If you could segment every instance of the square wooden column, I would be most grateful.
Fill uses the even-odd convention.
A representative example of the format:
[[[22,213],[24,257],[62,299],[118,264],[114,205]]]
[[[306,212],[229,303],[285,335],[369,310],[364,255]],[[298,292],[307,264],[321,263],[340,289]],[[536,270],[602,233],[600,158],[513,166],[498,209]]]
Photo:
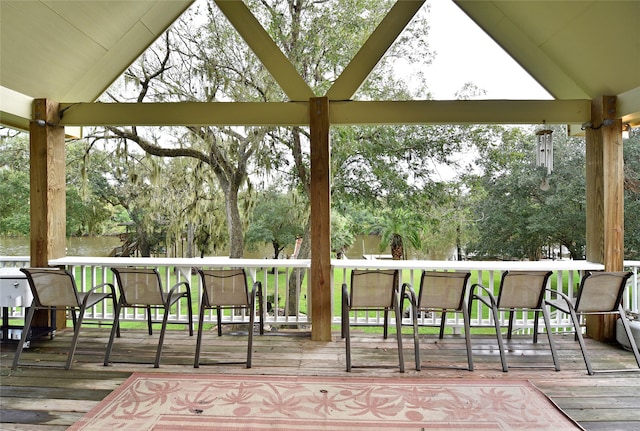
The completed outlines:
[[[64,127],[55,125],[59,123],[58,112],[58,104],[46,99],[35,99],[33,107],[33,120],[30,125],[30,258],[32,267],[47,267],[49,259],[64,257],[66,253],[66,188]],[[48,313],[37,313],[35,319],[34,326],[48,326]],[[58,328],[66,327],[65,311],[59,311],[56,319]]]
[[[586,186],[587,208],[586,257],[588,261],[603,263],[606,271],[619,271],[623,270],[624,248],[624,188],[622,125],[621,119],[616,118],[616,96],[604,96],[592,101],[591,127],[586,128]],[[604,341],[615,339],[615,318],[608,316],[590,316],[587,320],[587,334],[593,338]]]
[[[310,279],[311,285],[312,341],[331,341],[331,324],[332,320],[331,299],[332,291],[330,229],[330,143],[329,102],[327,97],[310,98],[310,121],[311,183],[310,187],[311,195],[311,260]]]

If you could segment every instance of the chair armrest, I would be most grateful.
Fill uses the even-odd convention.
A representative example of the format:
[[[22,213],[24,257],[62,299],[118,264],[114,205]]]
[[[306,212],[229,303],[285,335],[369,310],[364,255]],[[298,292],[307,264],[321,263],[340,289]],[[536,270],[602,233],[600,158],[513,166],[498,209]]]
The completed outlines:
[[[84,293],[84,296],[82,301],[82,305],[85,306],[90,298],[91,295],[95,293],[99,289],[105,287],[109,287],[111,297],[116,298],[115,291],[115,286],[111,283],[103,283],[93,287],[88,291]]]
[[[554,293],[564,300],[565,305],[566,304],[567,308],[562,308],[560,301],[546,300],[545,298],[545,303],[567,314],[571,314],[571,310],[574,309],[573,301],[567,295],[562,292],[557,291],[549,288],[544,289],[548,291]]]
[[[495,298],[493,294],[489,289],[478,283],[474,283],[476,284],[471,285],[469,299],[469,304],[474,300],[472,299],[477,299],[486,305],[490,307],[495,308],[496,304]],[[475,288],[479,288],[484,291],[489,298],[489,302],[479,295],[473,292],[477,289]]]
[[[172,305],[174,301],[173,298],[177,293],[176,300],[183,296],[191,297],[190,286],[189,282],[183,281],[184,282],[179,282],[172,286],[167,296],[167,304]],[[183,292],[179,291],[181,286],[185,286],[187,289]]]
[[[414,290],[411,284],[407,283],[404,283],[402,287],[401,301],[404,302],[404,299],[408,299],[413,307],[417,306],[417,298]]]

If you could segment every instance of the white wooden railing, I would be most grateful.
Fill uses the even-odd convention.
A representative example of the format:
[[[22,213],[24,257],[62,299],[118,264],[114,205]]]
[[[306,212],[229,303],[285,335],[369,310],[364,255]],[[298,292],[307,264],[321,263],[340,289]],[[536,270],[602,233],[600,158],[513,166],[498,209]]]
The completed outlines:
[[[161,273],[163,284],[167,289],[178,281],[190,281],[194,303],[198,303],[202,292],[202,284],[194,268],[244,267],[251,282],[258,280],[262,282],[264,299],[271,304],[266,323],[272,326],[292,325],[308,326],[312,323],[311,308],[311,291],[309,281],[310,260],[232,259],[219,257],[203,258],[112,258],[90,257],[66,257],[50,261],[51,266],[65,266],[73,272],[77,281],[79,290],[86,291],[96,284],[114,280],[109,267],[122,266],[153,267]],[[603,265],[582,261],[564,260],[529,262],[477,261],[439,261],[417,260],[402,261],[382,260],[332,260],[333,273],[332,322],[336,325],[341,324],[341,286],[352,268],[400,269],[403,281],[418,286],[421,270],[468,270],[472,272],[470,283],[481,283],[496,292],[499,285],[501,272],[505,270],[549,270],[554,271],[548,285],[554,289],[561,289],[571,297],[576,293],[582,271],[603,270]],[[625,261],[625,268],[634,272],[625,294],[624,307],[635,313],[639,313],[639,275],[640,261]],[[480,311],[481,306],[478,301],[472,317],[472,326],[483,326],[491,324],[488,313]],[[29,257],[0,257],[0,267],[8,266],[17,267],[29,265]],[[533,320],[527,312],[516,317],[515,330],[529,331],[533,326]],[[110,307],[90,311],[85,320],[110,320],[112,311]],[[181,304],[172,311],[171,322],[187,321],[186,307]],[[552,315],[552,325],[561,330],[569,326],[568,317],[559,313]],[[364,325],[378,325],[383,317],[379,315],[369,315],[353,323]],[[248,322],[248,316],[228,314],[223,317],[226,322]],[[129,312],[121,318],[126,321],[144,321],[144,314]],[[420,325],[437,325],[439,316],[420,317]],[[455,328],[462,327],[461,316],[450,315],[448,326]],[[9,309],[9,317],[22,318],[25,312],[20,308]],[[294,283],[298,291],[292,298],[289,294],[289,285],[292,277],[298,280]],[[289,302],[297,297],[295,313],[287,313]],[[207,323],[216,321],[212,312],[206,316]],[[505,316],[500,316],[503,324]],[[162,316],[153,316],[159,320]]]

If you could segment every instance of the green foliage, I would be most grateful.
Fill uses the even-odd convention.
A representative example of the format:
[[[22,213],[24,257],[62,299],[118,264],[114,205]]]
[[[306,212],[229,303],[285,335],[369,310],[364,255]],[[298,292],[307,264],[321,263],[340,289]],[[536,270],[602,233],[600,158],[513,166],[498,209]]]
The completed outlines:
[[[624,222],[625,236],[625,259],[640,260],[640,131],[637,129],[633,129],[629,138],[624,141],[624,170],[625,180],[624,184],[625,204],[625,218]]]
[[[341,214],[333,208],[331,211],[331,250],[337,255],[343,254],[353,243],[355,239],[355,236],[352,231],[353,221],[348,217]]]
[[[303,234],[307,213],[304,201],[293,191],[284,193],[271,189],[261,194],[255,207],[253,217],[245,236],[246,243],[250,246],[267,243],[272,245],[274,251],[273,258],[278,258],[281,252],[287,247],[294,245],[297,237]]]
[[[561,127],[554,130],[554,170],[547,179],[546,169],[535,167],[535,132],[520,128],[504,128],[500,144],[484,149],[480,162],[483,172],[479,177],[468,176],[466,180],[474,199],[474,213],[478,215],[478,239],[467,245],[467,252],[480,258],[503,259],[523,259],[538,260],[545,245],[564,245],[574,258],[581,258],[584,252],[586,224],[585,217],[585,179],[584,140],[576,138],[570,139]],[[543,190],[542,184],[546,177],[549,186],[549,190]]]
[[[381,236],[380,250],[383,251],[388,245],[391,249],[392,259],[406,259],[406,248],[411,246],[417,249],[421,249],[422,243],[421,238],[423,226],[419,217],[410,211],[401,208],[397,208],[385,212],[379,221],[377,226],[372,229],[372,233],[377,233]]]

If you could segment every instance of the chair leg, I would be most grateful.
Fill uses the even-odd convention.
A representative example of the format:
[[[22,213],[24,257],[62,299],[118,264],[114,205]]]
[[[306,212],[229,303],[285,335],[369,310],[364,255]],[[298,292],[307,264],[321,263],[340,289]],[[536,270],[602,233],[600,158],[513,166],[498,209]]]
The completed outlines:
[[[65,367],[66,370],[69,370],[71,366],[75,353],[79,336],[79,334],[84,316],[85,312],[85,308],[81,308],[78,313],[77,320],[74,327],[74,333],[71,344],[70,349],[67,356],[67,361]],[[72,310],[72,313],[75,314],[75,310]]]
[[[188,296],[185,296],[187,300],[188,316],[189,332],[189,336],[193,336],[194,332],[193,325],[193,308],[190,295],[186,295]]]
[[[344,339],[346,338],[346,326],[348,325],[349,321],[349,316],[347,308],[343,299],[341,322],[341,338]]]
[[[152,335],[152,324],[151,307],[147,305],[146,310],[147,314],[148,332],[149,335]]]
[[[111,325],[117,325],[117,332],[116,334],[117,338],[120,338],[121,334],[119,323],[119,316],[116,315],[117,304],[118,302],[116,298],[115,293],[112,297],[114,317],[113,324]]]
[[[164,309],[164,314],[163,319],[158,345],[155,362],[154,363],[154,368],[159,368],[160,358],[162,353],[164,337],[165,335],[168,319],[170,312],[170,303],[166,303]]]
[[[533,342],[535,345],[538,341],[538,335],[539,315],[539,311],[536,310],[534,313],[534,319],[533,338]]]
[[[203,330],[204,320],[204,316],[206,307],[202,303],[200,306],[199,315],[197,335],[195,355],[194,358],[194,368],[199,368],[200,363],[199,359],[201,350],[201,343]]]
[[[440,339],[443,339],[444,335],[445,326],[446,322],[446,311],[443,310],[441,316],[441,320],[439,336]]]
[[[222,336],[222,310],[220,306],[218,306],[217,308],[216,306],[217,316],[217,328],[218,336]]]
[[[28,309],[27,316],[26,316],[20,340],[17,347],[12,366],[14,370],[18,367],[19,363],[19,359],[21,355],[23,349],[26,342],[31,325],[35,312],[36,307],[32,306]]]
[[[569,307],[569,311],[574,325],[576,337],[582,352],[584,361],[587,369],[588,375],[594,375],[593,369],[590,362],[585,343],[583,337],[581,333],[581,328],[579,319],[573,307]]]
[[[71,309],[72,322],[74,329],[75,329],[77,322],[77,318],[76,314],[75,309]]]
[[[501,332],[499,319],[498,312],[496,308],[492,307],[491,309],[496,330],[496,334],[499,348],[503,372],[508,372],[508,366],[507,364],[505,350],[503,338]]]
[[[110,355],[112,350],[115,336],[118,331],[119,333],[119,320],[120,312],[122,308],[122,302],[118,300],[116,307],[114,311],[114,324],[112,328],[108,344],[105,353],[104,366],[108,366],[109,360]]]
[[[553,336],[551,329],[550,317],[549,316],[548,311],[545,306],[541,309],[543,316],[546,330],[552,356],[555,368],[556,371],[560,371],[560,367],[555,347],[554,343]],[[536,322],[534,334],[538,333],[537,332],[537,326],[538,314],[536,311],[536,319],[535,317]],[[533,341],[536,342],[537,340]]]
[[[400,373],[405,373],[404,354],[402,340],[402,314],[399,307],[397,302],[395,308],[396,327],[397,341],[398,347],[399,365]]]
[[[419,335],[419,331],[417,313],[418,315],[417,307],[412,307],[412,318],[414,337],[414,350],[416,371],[421,371],[421,360],[420,356]]]
[[[350,330],[348,317],[347,313],[347,319],[343,321],[343,334],[345,338],[346,354],[346,372],[350,372],[352,367],[351,360],[351,349]]]
[[[388,338],[388,329],[389,315],[389,311],[390,310],[386,309],[384,311],[384,321],[383,338],[386,339]]]
[[[468,367],[469,371],[473,371],[474,369],[472,353],[471,337],[470,324],[470,318],[467,307],[463,306],[461,310],[463,314],[463,318],[466,344],[468,361]]]
[[[513,325],[514,320],[515,316],[515,310],[509,310],[508,330],[507,335],[507,339],[510,340],[512,339]]]
[[[621,318],[624,329],[630,343],[631,349],[634,355],[636,362],[640,369],[640,353],[636,342],[631,330],[628,320],[625,315],[625,311],[621,303],[618,308],[619,313]]]
[[[265,321],[264,312],[264,300],[261,289],[258,293],[258,303],[259,325],[259,331],[260,335],[264,335],[264,319]]]
[[[252,355],[253,333],[253,329],[255,322],[255,297],[250,307],[250,321],[248,333],[247,359],[246,364],[247,369],[252,367]]]

